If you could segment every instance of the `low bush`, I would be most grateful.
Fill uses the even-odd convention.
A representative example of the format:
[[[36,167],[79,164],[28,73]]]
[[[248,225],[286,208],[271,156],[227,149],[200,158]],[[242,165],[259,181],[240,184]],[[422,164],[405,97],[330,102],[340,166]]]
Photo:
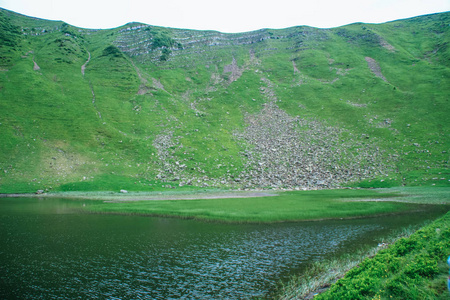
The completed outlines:
[[[420,277],[431,278],[439,272],[438,265],[436,258],[436,256],[432,257],[427,253],[423,253],[416,256],[414,261],[407,265],[405,269],[405,275],[411,278],[418,278]]]
[[[402,256],[407,254],[414,250],[416,246],[416,241],[410,239],[402,238],[396,243],[392,250],[393,251],[394,251],[396,255]]]

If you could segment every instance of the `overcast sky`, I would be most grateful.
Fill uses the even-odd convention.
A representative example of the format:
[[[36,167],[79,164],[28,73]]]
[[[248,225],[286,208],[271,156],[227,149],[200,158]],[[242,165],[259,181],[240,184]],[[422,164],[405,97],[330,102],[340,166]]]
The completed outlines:
[[[242,32],[265,28],[283,28],[300,25],[306,25],[322,28],[336,27],[356,22],[379,23],[426,14],[450,11],[450,0],[298,0],[227,0],[223,1],[205,0],[0,0],[0,7],[30,16],[53,20],[61,20],[78,27],[89,28],[114,28],[135,21],[153,25],[176,28],[217,30],[223,32]]]

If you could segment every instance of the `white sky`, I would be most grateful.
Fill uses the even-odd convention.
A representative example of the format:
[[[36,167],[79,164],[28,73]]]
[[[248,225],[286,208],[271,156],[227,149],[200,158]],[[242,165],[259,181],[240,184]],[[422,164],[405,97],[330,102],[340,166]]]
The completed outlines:
[[[89,28],[114,28],[133,21],[159,26],[177,28],[217,30],[223,32],[242,32],[265,28],[283,28],[300,25],[306,25],[322,28],[336,27],[356,22],[373,23],[380,23],[432,13],[450,11],[450,0],[273,0],[227,0],[223,1],[205,0],[0,0],[0,7],[30,16],[52,20],[61,20],[78,27]]]

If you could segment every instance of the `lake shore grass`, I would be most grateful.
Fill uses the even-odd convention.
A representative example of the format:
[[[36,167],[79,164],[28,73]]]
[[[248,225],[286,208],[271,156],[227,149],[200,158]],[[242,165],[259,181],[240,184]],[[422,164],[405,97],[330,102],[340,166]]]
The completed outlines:
[[[272,193],[259,192],[258,196],[250,192],[236,192],[206,193],[199,195],[192,195],[187,202],[184,194],[170,195],[153,195],[154,199],[148,199],[149,195],[144,195],[140,198],[136,195],[128,195],[124,197],[103,198],[104,201],[91,201],[82,208],[86,213],[127,214],[166,217],[173,217],[211,221],[245,223],[262,223],[317,220],[330,219],[352,218],[409,212],[420,210],[422,204],[437,204],[432,201],[413,202],[409,203],[408,198],[412,195],[386,190],[339,189],[337,190],[296,191],[287,191]]]
[[[450,204],[450,187],[393,187],[395,188],[381,189],[378,191],[382,192],[384,191],[388,193],[398,193],[399,197],[398,200],[404,201],[409,203],[426,204]]]
[[[359,253],[345,256],[337,259],[313,264],[301,275],[292,277],[289,283],[281,285],[274,299],[320,299],[448,299],[447,281],[448,268],[446,260],[450,251],[450,211],[444,216],[416,231],[410,228],[402,232],[396,237],[392,238],[380,247],[364,250]]]

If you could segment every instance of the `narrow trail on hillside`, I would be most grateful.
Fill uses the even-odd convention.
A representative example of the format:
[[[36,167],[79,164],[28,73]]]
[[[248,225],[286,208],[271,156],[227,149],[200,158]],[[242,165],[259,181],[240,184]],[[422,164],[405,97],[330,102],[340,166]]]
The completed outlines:
[[[136,66],[132,60],[130,60],[131,65],[133,66],[140,80],[140,85],[139,89],[137,93],[138,95],[142,95],[146,94],[149,90],[148,86],[147,88],[148,80],[143,77],[141,72],[137,66]]]
[[[96,99],[95,94],[92,83],[91,82],[90,80],[89,83],[89,84],[93,98],[92,99],[92,103],[98,115],[99,119],[103,119],[102,118],[100,111],[99,111],[95,102]]]
[[[92,95],[92,103],[96,111],[99,118],[99,119],[103,119],[102,118],[101,114],[97,107],[96,102],[96,98],[92,83],[89,79],[89,85]],[[81,66],[81,72],[84,78],[87,64],[90,62],[91,58],[91,53],[87,50],[89,56],[88,57],[87,61]]]
[[[87,61],[81,66],[81,72],[84,77],[85,74],[85,70],[88,63],[90,62],[91,56],[90,52],[88,51],[89,56]]]
[[[146,84],[148,81],[144,78],[143,78],[142,74],[139,69],[130,58],[130,61],[129,61],[134,68],[142,84]]]

